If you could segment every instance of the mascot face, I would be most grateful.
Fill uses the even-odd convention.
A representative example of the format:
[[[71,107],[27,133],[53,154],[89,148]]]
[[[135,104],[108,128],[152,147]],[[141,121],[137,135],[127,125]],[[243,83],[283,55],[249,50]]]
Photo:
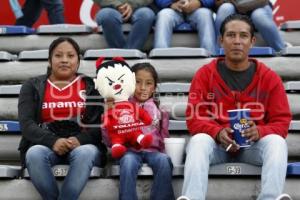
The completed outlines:
[[[130,69],[127,63],[126,62],[114,61],[108,61],[108,62],[101,64],[99,70],[98,70],[96,79],[94,79],[95,85],[95,87],[104,98],[112,98],[116,101],[127,101],[130,96],[134,94],[136,81],[135,79],[135,75]]]

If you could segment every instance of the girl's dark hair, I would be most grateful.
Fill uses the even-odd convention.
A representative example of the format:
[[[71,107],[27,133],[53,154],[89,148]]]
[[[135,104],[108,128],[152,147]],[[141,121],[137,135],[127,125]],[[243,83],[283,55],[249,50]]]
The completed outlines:
[[[248,24],[250,28],[250,33],[252,38],[254,35],[255,28],[253,23],[251,19],[246,15],[236,14],[232,14],[225,18],[225,19],[222,23],[220,29],[221,36],[223,37],[225,32],[225,28],[226,24],[227,24],[232,21],[239,20],[237,21],[242,21]]]
[[[60,44],[64,42],[67,42],[71,44],[75,50],[78,57],[78,62],[80,62],[80,48],[78,44],[75,40],[70,37],[60,37],[56,39],[52,41],[52,42],[49,47],[48,58],[51,63],[51,59],[53,55],[54,49]],[[51,72],[51,68],[52,67],[48,66],[47,72],[48,76]]]
[[[132,72],[136,73],[135,74],[139,71],[142,70],[148,71],[150,74],[151,72],[152,78],[153,76],[155,88],[157,88],[157,85],[159,81],[157,72],[156,71],[154,67],[148,62],[143,62],[145,63],[138,63],[134,64],[131,68]],[[154,101],[158,108],[159,106],[159,99],[157,95],[153,94],[153,96],[152,96]]]

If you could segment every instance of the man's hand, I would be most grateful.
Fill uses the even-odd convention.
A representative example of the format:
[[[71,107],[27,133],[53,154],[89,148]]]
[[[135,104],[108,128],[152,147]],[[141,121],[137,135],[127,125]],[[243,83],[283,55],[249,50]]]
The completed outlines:
[[[201,4],[199,0],[186,0],[187,3],[183,4],[182,7],[182,12],[189,14],[196,10],[197,9],[201,7]]]
[[[184,2],[180,0],[178,1],[177,1],[171,4],[171,8],[176,11],[181,12],[182,12],[182,8],[183,4],[182,2]]]
[[[255,123],[254,122],[249,120],[248,123],[250,127],[242,131],[242,136],[247,138],[249,141],[254,142],[260,139],[259,133]]]
[[[59,138],[54,144],[52,148],[53,151],[57,154],[61,156],[69,152],[72,146],[71,145],[66,138]]]
[[[132,15],[133,11],[132,6],[130,4],[126,3],[123,4],[117,7],[118,11],[122,14],[123,22],[128,22],[128,21]]]
[[[71,150],[75,149],[76,147],[80,146],[80,144],[79,140],[75,137],[69,137],[67,140],[68,142],[71,146]]]
[[[227,150],[225,151],[234,152],[235,152],[239,150],[239,148],[240,148],[238,144],[236,144],[236,142],[229,137],[233,132],[234,131],[230,128],[225,128],[223,129],[218,133],[217,137],[217,141],[221,143],[220,144]],[[231,144],[231,148],[230,146]]]

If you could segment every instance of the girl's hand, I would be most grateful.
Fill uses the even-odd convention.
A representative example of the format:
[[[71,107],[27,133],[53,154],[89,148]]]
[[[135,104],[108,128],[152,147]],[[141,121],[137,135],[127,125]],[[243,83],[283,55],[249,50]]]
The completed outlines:
[[[113,108],[114,104],[114,99],[112,98],[107,98],[105,101],[105,110],[104,108],[105,111],[111,108]]]

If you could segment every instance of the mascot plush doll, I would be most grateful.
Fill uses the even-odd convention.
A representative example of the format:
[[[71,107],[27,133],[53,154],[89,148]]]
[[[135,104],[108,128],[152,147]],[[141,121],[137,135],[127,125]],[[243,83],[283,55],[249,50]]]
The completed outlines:
[[[118,57],[103,63],[104,58],[100,58],[96,61],[97,75],[94,80],[96,91],[97,89],[103,98],[108,99],[114,99],[114,105],[104,113],[103,126],[107,131],[108,136],[112,144],[111,151],[113,158],[121,158],[127,150],[127,147],[146,148],[152,144],[152,134],[143,134],[140,127],[152,124],[152,120],[148,113],[137,105],[128,101],[129,97],[134,94],[136,81],[135,79],[135,75],[131,70],[128,64],[124,60],[123,58]]]

